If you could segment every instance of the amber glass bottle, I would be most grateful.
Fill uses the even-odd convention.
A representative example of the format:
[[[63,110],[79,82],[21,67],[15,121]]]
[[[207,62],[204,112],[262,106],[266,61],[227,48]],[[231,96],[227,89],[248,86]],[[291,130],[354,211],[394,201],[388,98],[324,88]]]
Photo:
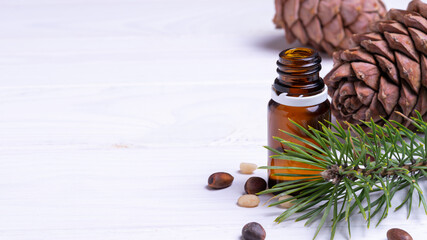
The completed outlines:
[[[278,130],[282,130],[293,133],[308,140],[310,140],[306,135],[292,124],[289,120],[290,119],[307,128],[309,126],[317,129],[321,128],[319,122],[330,121],[330,103],[327,97],[327,89],[322,79],[319,75],[321,58],[316,51],[308,48],[293,48],[282,51],[279,55],[278,66],[277,71],[279,75],[276,79],[272,87],[272,98],[268,105],[268,145],[272,148],[282,151],[284,147],[281,143],[273,139],[273,135],[308,147],[307,145],[290,137]],[[275,173],[313,174],[313,171],[295,170],[269,170],[269,179],[268,184],[270,188],[280,182],[299,179],[298,177],[294,177],[274,176]],[[288,166],[309,168],[312,166],[289,160],[269,158],[268,166]],[[269,150],[269,156],[275,154]]]

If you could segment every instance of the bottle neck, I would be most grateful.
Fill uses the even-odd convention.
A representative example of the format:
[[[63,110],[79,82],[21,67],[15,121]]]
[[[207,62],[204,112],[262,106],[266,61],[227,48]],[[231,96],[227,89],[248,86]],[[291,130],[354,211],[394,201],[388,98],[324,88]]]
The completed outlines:
[[[275,81],[273,87],[278,94],[283,93],[287,93],[288,96],[312,96],[321,93],[324,89],[325,84],[319,75],[322,66],[320,65],[321,59],[317,52],[308,48],[293,48],[282,51],[279,55],[280,57],[277,63],[277,71],[279,75]]]

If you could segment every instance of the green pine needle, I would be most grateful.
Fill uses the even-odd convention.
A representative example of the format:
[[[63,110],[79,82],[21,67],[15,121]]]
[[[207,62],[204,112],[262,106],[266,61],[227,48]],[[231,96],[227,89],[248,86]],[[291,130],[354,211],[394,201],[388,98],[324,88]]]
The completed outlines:
[[[382,126],[372,122],[363,122],[361,126],[348,123],[345,127],[338,123],[334,124],[329,122],[330,128],[322,124],[322,130],[312,128],[306,129],[296,123],[292,122],[301,132],[313,140],[312,142],[288,132],[283,132],[298,141],[307,145],[302,145],[276,137],[288,150],[282,152],[266,147],[276,154],[271,158],[289,160],[312,165],[315,169],[292,167],[265,166],[259,168],[266,169],[299,170],[311,170],[312,174],[294,174],[278,173],[277,176],[305,177],[305,180],[296,180],[283,182],[258,194],[280,193],[277,197],[293,193],[293,198],[275,202],[268,206],[273,206],[290,201],[295,204],[274,220],[279,223],[287,219],[295,213],[301,213],[295,221],[306,220],[306,226],[317,220],[321,219],[313,239],[317,236],[329,216],[332,222],[331,229],[331,240],[334,238],[337,226],[344,220],[348,225],[348,231],[351,238],[350,216],[354,213],[361,213],[369,229],[372,218],[378,214],[377,226],[387,216],[391,208],[391,200],[396,192],[405,189],[407,193],[405,199],[394,209],[395,211],[406,205],[408,206],[408,219],[412,209],[413,194],[418,195],[419,202],[427,213],[427,203],[422,190],[419,184],[419,180],[427,176],[427,122],[423,121],[421,114],[416,112],[417,116],[410,119],[404,116],[415,127],[414,131],[396,121],[382,120],[386,123]],[[371,193],[377,193],[380,197],[372,197]]]

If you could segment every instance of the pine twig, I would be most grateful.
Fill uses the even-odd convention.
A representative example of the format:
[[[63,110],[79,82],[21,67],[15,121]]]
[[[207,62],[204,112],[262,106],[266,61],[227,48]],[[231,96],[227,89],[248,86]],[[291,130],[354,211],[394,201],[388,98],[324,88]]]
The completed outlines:
[[[295,204],[276,218],[275,222],[281,222],[287,219],[295,213],[303,213],[295,220],[299,221],[306,220],[306,225],[320,219],[314,240],[332,211],[331,240],[335,237],[336,228],[342,220],[347,221],[349,234],[351,229],[350,222],[350,216],[356,211],[362,214],[369,228],[373,216],[379,216],[378,224],[387,217],[391,206],[391,202],[396,192],[405,189],[407,193],[406,197],[394,210],[400,209],[403,205],[408,205],[408,218],[412,210],[413,195],[416,193],[427,215],[427,204],[422,190],[418,181],[427,176],[427,126],[419,112],[415,112],[417,116],[409,119],[415,131],[395,121],[382,120],[386,123],[382,126],[372,121],[361,123],[365,126],[349,124],[346,129],[338,123],[334,124],[328,123],[330,127],[322,124],[322,130],[311,128],[307,130],[294,122],[293,123],[301,132],[312,139],[317,144],[302,145],[276,137],[286,148],[283,153],[277,152],[272,158],[292,161],[309,164],[318,169],[314,174],[290,174],[300,179],[279,184],[258,194],[279,193],[279,196],[291,194],[295,197],[273,203],[268,206],[274,206],[291,200]],[[270,167],[266,166],[261,169],[295,170],[295,167]],[[308,144],[307,140],[288,132],[284,133],[301,142]],[[377,191],[381,195],[373,201],[369,195]],[[291,176],[285,173],[277,173],[276,176]]]

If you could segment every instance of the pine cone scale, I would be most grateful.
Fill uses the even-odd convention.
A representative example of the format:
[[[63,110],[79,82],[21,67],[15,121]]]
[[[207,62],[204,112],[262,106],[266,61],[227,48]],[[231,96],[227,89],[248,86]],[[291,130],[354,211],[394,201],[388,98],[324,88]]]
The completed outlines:
[[[360,13],[360,2],[354,1],[343,1],[341,7],[341,14],[345,16],[346,16],[343,20],[345,26],[349,26],[350,25],[356,21],[358,16]]]
[[[399,87],[396,85],[386,80],[386,78],[382,77],[381,76],[379,92],[378,98],[384,107],[387,114],[390,115],[397,104],[398,103],[399,95],[395,94],[395,93],[399,91]]]
[[[423,18],[425,17],[420,16],[406,15],[404,18],[404,22],[406,26],[415,28],[420,30],[424,32],[427,32],[427,19]]]
[[[319,2],[319,10],[318,8],[319,13],[319,17],[322,24],[325,25],[329,23],[334,17],[339,10],[339,8],[340,0],[335,0],[325,1],[325,0]]]
[[[316,0],[307,0],[301,4],[301,6],[299,14],[301,20],[304,25],[308,25],[315,17],[317,15],[318,1]]]
[[[413,1],[408,4],[408,10],[411,11],[417,12],[423,16],[423,17],[427,18],[427,5],[423,4],[421,1]]]
[[[354,48],[356,49],[350,49],[342,51],[340,56],[343,60],[350,61],[360,61],[367,62],[373,64],[375,64],[376,63],[374,58],[373,56],[362,49],[358,48]]]
[[[387,57],[390,61],[395,62],[395,58],[393,53],[389,47],[386,41],[380,40],[382,41],[374,41],[368,40],[364,40],[359,44],[363,47],[369,52],[379,54],[379,55]]]
[[[333,87],[337,88],[339,83],[343,78],[347,78],[353,73],[351,69],[351,65],[349,63],[338,66],[337,68],[334,68],[333,75],[330,79],[329,83],[332,88],[331,89],[335,88]]]
[[[353,62],[352,61],[351,66],[357,78],[363,81],[368,86],[374,90],[378,90],[379,84],[380,71],[378,70],[377,66],[369,63],[361,62]]]
[[[427,112],[427,88],[422,88],[421,92],[419,96],[418,101],[415,107],[415,110],[419,111],[422,116],[426,114]]]
[[[409,28],[408,30],[415,45],[416,49],[425,55],[427,55],[427,34],[426,34],[419,30],[414,28]]]
[[[301,43],[305,45],[306,44],[309,42],[309,37],[307,35],[306,30],[305,32],[304,27],[300,21],[297,21],[293,26],[291,29],[292,29],[293,33],[301,42]]]
[[[383,32],[394,33],[407,35],[408,33],[407,29],[401,24],[397,22],[393,21],[385,21],[383,22],[379,22],[377,26],[378,27],[378,31]]]
[[[398,51],[401,51],[406,55],[410,57],[414,60],[418,62],[419,62],[419,56],[411,39],[408,35],[398,34],[386,32],[384,32],[384,35],[391,49]]]
[[[359,82],[354,83],[355,88],[357,92],[357,96],[359,100],[363,105],[368,106],[369,106],[372,101],[373,97],[373,95],[375,92],[375,91],[362,82],[358,81]],[[336,104],[338,104],[337,102]]]
[[[398,52],[395,53],[396,57],[397,61],[396,61],[398,69],[401,79],[404,79],[410,85],[411,89],[417,93],[419,92],[421,85],[421,76],[420,67],[418,63],[414,61],[402,54]]]
[[[307,25],[307,29],[308,37],[311,39],[315,39],[313,40],[316,44],[320,44],[321,42],[321,38],[322,40],[324,36],[323,35],[322,28],[320,24],[320,22],[317,18],[313,18],[313,20]]]
[[[340,16],[336,16],[334,19],[324,26],[325,31],[329,32],[331,34],[325,35],[325,40],[335,46],[339,45],[343,38],[344,38],[345,34],[343,30],[342,21]]]
[[[422,73],[421,77],[422,81],[421,81],[423,86],[426,87],[427,87],[427,58],[424,54],[421,58],[421,75]]]
[[[365,117],[367,119],[373,119],[373,121],[377,122],[381,120],[381,116],[385,114],[385,111],[381,103],[379,102],[377,93],[375,93],[372,100],[371,104],[366,112]]]
[[[299,5],[298,0],[286,0],[284,4],[284,17],[285,23],[289,26],[293,26],[298,20]]]
[[[375,57],[378,62],[380,69],[381,67],[382,72],[386,74],[389,78],[393,82],[398,85],[400,85],[400,81],[396,67],[393,63],[384,57],[380,55],[375,55]]]
[[[399,104],[402,109],[402,113],[407,116],[410,116],[416,104],[417,100],[417,96],[411,93],[411,90],[404,84],[401,89],[400,94]]]

